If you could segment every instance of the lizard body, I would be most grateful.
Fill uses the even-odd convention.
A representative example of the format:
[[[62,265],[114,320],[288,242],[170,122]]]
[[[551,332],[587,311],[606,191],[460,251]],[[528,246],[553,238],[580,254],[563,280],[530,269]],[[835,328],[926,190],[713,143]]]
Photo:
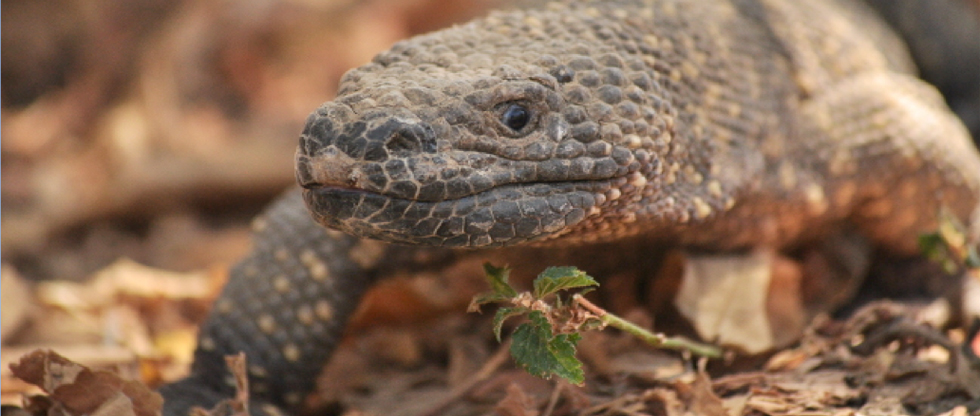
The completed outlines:
[[[328,357],[359,297],[374,280],[399,273],[442,270],[466,257],[492,257],[520,267],[542,261],[578,265],[599,276],[626,267],[660,244],[722,251],[755,247],[790,248],[854,228],[883,251],[905,256],[916,255],[916,236],[934,229],[942,207],[966,222],[980,200],[980,159],[965,129],[932,88],[918,80],[901,42],[860,4],[842,1],[744,0],[615,0],[549,4],[540,9],[499,12],[471,23],[400,42],[368,64],[344,75],[337,98],[311,114],[295,155],[300,191],[289,191],[256,221],[255,249],[232,272],[232,277],[201,332],[192,377],[164,388],[167,414],[178,414],[192,402],[207,405],[232,392],[223,377],[223,355],[245,350],[249,358],[254,399],[296,409]]]

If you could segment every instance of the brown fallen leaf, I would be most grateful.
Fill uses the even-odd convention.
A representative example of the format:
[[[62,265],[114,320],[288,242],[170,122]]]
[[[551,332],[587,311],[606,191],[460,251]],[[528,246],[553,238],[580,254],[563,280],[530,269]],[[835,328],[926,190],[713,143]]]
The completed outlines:
[[[96,309],[114,304],[114,298],[125,297],[135,299],[207,299],[213,296],[215,291],[212,279],[206,272],[180,273],[149,267],[125,258],[121,258],[111,265],[98,272],[93,280],[83,283],[66,282],[62,281],[46,282],[38,286],[38,299],[46,305],[57,306],[67,310]]]
[[[499,402],[495,408],[495,413],[501,416],[537,416],[540,412],[534,408],[534,400],[526,395],[521,387],[516,384],[511,384],[507,387],[505,397]]]
[[[728,416],[725,404],[712,390],[712,382],[706,373],[698,372],[693,382],[689,383],[681,382],[675,383],[675,389],[679,392],[679,397],[685,404],[689,412],[693,414],[707,416]]]
[[[704,339],[739,348],[750,354],[763,352],[776,346],[777,340],[774,336],[768,310],[768,297],[772,279],[776,253],[769,251],[756,251],[746,255],[687,255],[682,283],[675,300],[676,307],[694,326],[700,336]],[[779,340],[785,342],[786,337],[781,335]],[[802,325],[797,329],[802,331]]]
[[[48,414],[113,416],[120,415],[147,416],[157,416],[161,413],[163,398],[138,381],[124,380],[117,374],[108,371],[94,370],[76,363],[50,350],[37,350],[21,358],[20,362],[10,366],[14,375],[23,380],[41,387],[48,395],[51,405]]]

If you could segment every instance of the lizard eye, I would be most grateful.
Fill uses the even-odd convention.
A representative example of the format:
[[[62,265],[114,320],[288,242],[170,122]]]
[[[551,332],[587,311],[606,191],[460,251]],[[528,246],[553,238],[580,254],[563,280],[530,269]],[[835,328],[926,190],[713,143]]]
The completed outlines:
[[[501,114],[501,122],[510,129],[515,132],[521,131],[531,120],[531,111],[525,107],[519,104],[508,104]]]

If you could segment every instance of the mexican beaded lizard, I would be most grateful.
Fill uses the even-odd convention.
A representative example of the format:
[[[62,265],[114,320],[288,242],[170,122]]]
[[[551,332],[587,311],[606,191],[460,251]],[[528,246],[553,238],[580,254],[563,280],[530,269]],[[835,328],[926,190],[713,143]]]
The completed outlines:
[[[295,409],[310,389],[364,290],[376,279],[399,273],[441,270],[466,256],[490,256],[524,268],[529,259],[580,266],[599,276],[622,269],[657,246],[668,245],[715,250],[795,247],[847,229],[859,231],[881,250],[897,255],[916,255],[916,236],[934,229],[941,206],[967,221],[980,200],[980,159],[966,131],[933,88],[916,79],[903,45],[862,6],[846,1],[743,0],[614,0],[551,3],[539,9],[499,12],[481,20],[404,41],[344,76],[337,97],[311,114],[296,152],[296,175],[303,190],[288,192],[256,221],[255,248],[232,272],[232,278],[201,331],[192,377],[164,388],[168,415],[184,411],[190,403],[209,405],[230,394],[222,356],[244,350],[248,355],[253,399]]]

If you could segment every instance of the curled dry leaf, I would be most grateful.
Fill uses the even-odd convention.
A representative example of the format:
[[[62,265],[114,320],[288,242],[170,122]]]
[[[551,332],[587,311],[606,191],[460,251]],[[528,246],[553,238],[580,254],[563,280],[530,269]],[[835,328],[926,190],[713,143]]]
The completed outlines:
[[[745,255],[727,255],[687,256],[681,286],[675,301],[678,310],[690,321],[703,339],[714,340],[721,344],[739,348],[751,354],[763,352],[795,338],[801,333],[806,321],[800,319],[785,319],[801,310],[798,298],[787,305],[770,305],[768,300],[774,277],[774,266],[777,262],[776,255],[769,251],[758,251]],[[782,311],[774,320],[769,306]],[[779,339],[774,334],[774,326],[778,326]],[[787,333],[793,333],[793,337],[786,337]]]
[[[108,371],[92,370],[49,350],[37,350],[21,358],[20,362],[10,366],[14,375],[23,380],[41,387],[48,394],[51,407],[48,414],[81,415],[112,415],[157,416],[161,413],[163,398],[138,381],[124,380],[117,374]]]
[[[506,390],[506,395],[497,405],[495,409],[496,413],[503,416],[538,416],[539,412],[534,409],[534,400],[527,395],[518,384],[510,384]]]
[[[123,296],[138,299],[205,299],[212,295],[214,291],[212,280],[206,273],[179,273],[148,267],[128,259],[123,258],[97,273],[94,280],[82,284],[69,282],[49,282],[39,285],[39,298],[43,303],[68,309],[97,309],[114,303],[114,297]]]

